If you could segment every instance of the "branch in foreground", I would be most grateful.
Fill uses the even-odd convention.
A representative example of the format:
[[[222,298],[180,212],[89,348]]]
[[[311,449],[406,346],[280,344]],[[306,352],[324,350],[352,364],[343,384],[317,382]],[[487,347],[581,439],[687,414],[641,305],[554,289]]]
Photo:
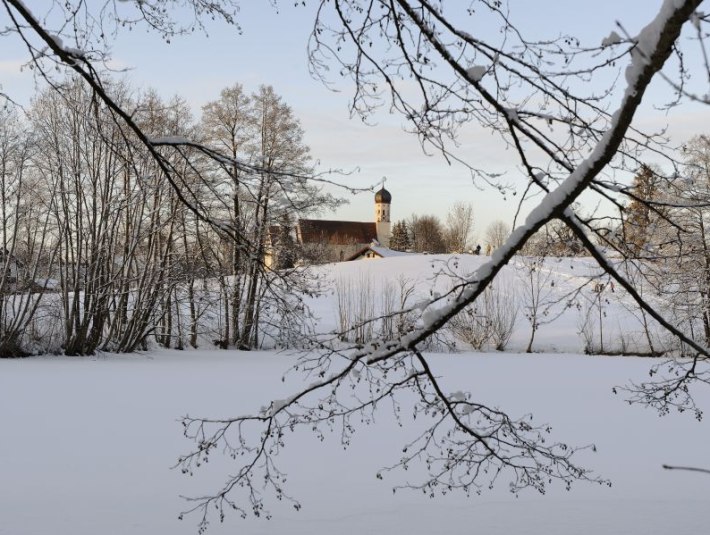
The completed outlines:
[[[446,394],[423,355],[415,350],[374,366],[342,356],[316,373],[324,375],[329,367],[330,377],[285,400],[275,400],[258,414],[223,420],[184,417],[185,436],[199,444],[196,450],[180,458],[177,466],[186,474],[191,474],[217,450],[233,458],[246,460],[237,473],[227,479],[219,492],[213,495],[190,498],[191,506],[185,513],[199,512],[201,531],[208,526],[210,510],[216,509],[221,521],[229,508],[241,515],[270,516],[263,503],[269,497],[288,502],[298,510],[302,505],[284,491],[285,475],[276,463],[276,456],[287,444],[288,434],[298,432],[311,432],[324,441],[328,432],[338,434],[342,447],[347,447],[359,426],[373,424],[378,410],[383,404],[390,408],[397,424],[422,429],[402,449],[402,455],[396,463],[377,472],[378,479],[393,471],[410,471],[417,466],[426,466],[426,474],[418,474],[419,481],[397,486],[419,490],[430,496],[458,490],[470,494],[478,494],[492,487],[501,477],[505,478],[512,493],[530,488],[544,494],[550,482],[557,481],[569,489],[576,480],[609,485],[607,481],[576,465],[571,459],[576,452],[594,447],[575,448],[563,443],[550,441],[551,426],[536,424],[530,414],[514,420],[501,410],[471,400],[470,394],[455,392]],[[306,357],[300,364],[307,367],[313,359]]]
[[[695,467],[675,466],[663,464],[661,468],[668,470],[678,470],[687,471],[698,472],[706,474],[710,474],[710,469],[706,469]]]
[[[202,512],[201,528],[206,527],[208,507],[216,506],[221,516],[226,505],[246,514],[246,510],[228,494],[238,487],[245,488],[255,513],[262,514],[264,487],[274,487],[277,499],[283,497],[281,472],[276,471],[272,458],[283,447],[285,433],[304,427],[322,436],[321,427],[340,430],[342,443],[347,444],[354,429],[351,419],[356,415],[366,423],[371,422],[376,406],[384,401],[392,404],[395,415],[399,418],[402,392],[409,392],[415,396],[413,416],[429,417],[427,428],[403,450],[404,455],[394,467],[406,469],[414,461],[422,463],[430,471],[423,483],[408,485],[426,492],[460,490],[477,492],[492,485],[504,472],[511,475],[511,489],[515,492],[529,486],[542,492],[551,480],[562,480],[567,486],[576,479],[600,481],[569,461],[575,449],[562,444],[546,445],[545,436],[551,431],[545,426],[534,426],[525,419],[513,420],[501,411],[470,401],[469,395],[461,392],[446,395],[417,348],[481,295],[501,270],[537,231],[552,219],[570,216],[569,207],[585,191],[593,187],[595,178],[610,164],[626,137],[645,91],[670,55],[684,25],[699,5],[700,0],[688,0],[684,2],[665,1],[657,17],[639,33],[626,74],[627,87],[620,104],[590,155],[575,167],[556,189],[547,194],[526,220],[476,273],[460,285],[460,294],[450,302],[436,309],[441,302],[433,299],[425,309],[420,327],[395,339],[369,342],[362,349],[346,354],[333,350],[318,373],[318,380],[303,391],[286,400],[275,402],[259,415],[220,421],[205,419],[185,419],[186,435],[198,443],[198,450],[179,460],[185,471],[204,461],[215,447],[221,447],[234,458],[246,455],[248,460],[235,478],[230,478],[219,493],[198,499],[193,510]],[[448,54],[437,34],[408,2],[400,0],[398,4],[406,11],[420,36],[444,57]],[[460,66],[458,74],[482,93],[482,87],[469,71]],[[246,434],[243,424],[262,421],[262,430],[251,430],[258,438]],[[515,126],[515,114],[505,111],[510,123]],[[351,396],[343,397],[342,391],[351,392]]]

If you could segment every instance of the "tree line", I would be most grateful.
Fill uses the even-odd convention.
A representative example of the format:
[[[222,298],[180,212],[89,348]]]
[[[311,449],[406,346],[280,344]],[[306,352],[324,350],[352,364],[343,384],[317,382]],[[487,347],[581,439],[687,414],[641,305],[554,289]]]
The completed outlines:
[[[500,219],[494,220],[487,225],[482,236],[476,234],[473,206],[469,203],[457,202],[450,209],[443,222],[438,216],[429,214],[413,214],[409,218],[397,221],[393,224],[390,246],[393,250],[435,254],[446,253],[457,254],[464,253],[483,254],[487,256],[504,244],[511,232],[511,225]],[[529,256],[579,256],[585,254],[584,248],[577,238],[559,221],[552,221],[538,231],[521,250],[521,254]]]
[[[495,220],[487,226],[484,237],[483,248],[475,233],[475,218],[472,204],[459,201],[452,205],[443,222],[438,216],[429,214],[413,214],[409,218],[395,222],[392,227],[392,235],[390,241],[390,246],[393,250],[435,254],[444,253],[475,253],[490,252],[501,245],[510,233],[510,226],[502,220]]]
[[[267,272],[263,259],[267,235],[274,224],[332,205],[337,201],[314,185],[315,172],[299,121],[282,98],[266,85],[249,94],[240,84],[224,89],[216,99],[205,105],[198,120],[179,96],[166,100],[153,91],[138,93],[125,84],[111,83],[109,92],[154,143],[178,190],[163,178],[155,158],[95,95],[77,79],[66,79],[60,89],[48,88],[37,94],[24,114],[9,105],[0,114],[0,355],[19,355],[40,351],[60,351],[70,355],[90,354],[97,350],[132,351],[154,341],[165,347],[197,346],[200,335],[207,335],[207,323],[219,326],[209,332],[218,346],[256,348],[272,317],[294,322],[300,308],[292,292],[308,283],[296,271]]]

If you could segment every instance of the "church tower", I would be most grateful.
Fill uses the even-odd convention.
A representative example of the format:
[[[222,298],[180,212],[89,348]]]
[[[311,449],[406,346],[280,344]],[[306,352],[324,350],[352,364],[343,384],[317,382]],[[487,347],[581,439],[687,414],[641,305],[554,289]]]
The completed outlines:
[[[392,195],[384,188],[384,184],[381,189],[375,193],[375,218],[377,237],[379,243],[385,247],[389,247],[391,233],[390,210]]]

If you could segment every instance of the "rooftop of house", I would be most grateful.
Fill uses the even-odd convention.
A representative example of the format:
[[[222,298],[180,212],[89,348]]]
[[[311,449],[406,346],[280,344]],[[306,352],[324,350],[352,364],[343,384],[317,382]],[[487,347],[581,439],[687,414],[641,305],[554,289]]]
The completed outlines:
[[[374,239],[368,246],[364,247],[357,252],[345,260],[353,260],[361,256],[367,252],[367,251],[371,251],[383,258],[401,256],[405,256],[410,255],[414,253],[393,250],[386,247],[380,244]]]

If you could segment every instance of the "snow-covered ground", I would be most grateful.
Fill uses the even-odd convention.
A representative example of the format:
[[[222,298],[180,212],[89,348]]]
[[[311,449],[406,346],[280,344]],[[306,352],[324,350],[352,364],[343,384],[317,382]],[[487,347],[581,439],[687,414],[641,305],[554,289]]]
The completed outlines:
[[[505,347],[506,351],[525,352],[531,333],[530,313],[533,293],[537,294],[540,302],[538,312],[540,320],[532,350],[538,352],[649,353],[649,345],[639,308],[625,293],[615,288],[591,258],[546,258],[542,264],[531,264],[533,258],[515,257],[499,274],[489,293],[504,308],[517,313],[511,338]],[[471,277],[490,258],[476,255],[427,255],[413,254],[375,260],[365,260],[324,265],[309,269],[312,275],[311,292],[303,298],[313,316],[310,329],[330,339],[333,332],[352,326],[360,320],[394,312],[403,307],[413,309],[405,323],[417,326],[417,320],[443,306],[451,289],[461,283],[463,277]],[[28,351],[42,353],[61,352],[63,326],[59,294],[49,293],[43,296],[32,331],[25,341]],[[223,308],[218,285],[213,281],[202,281],[196,285],[198,312],[197,329],[200,346],[207,347],[222,338]],[[260,337],[262,348],[269,349],[287,344],[298,345],[303,342],[278,330],[282,324],[278,317],[261,317],[272,321],[261,323],[264,331]],[[191,329],[188,302],[184,293],[180,318],[174,317],[173,337],[182,336],[184,346],[188,345],[187,336]],[[445,331],[433,348],[439,351],[470,349],[468,344]],[[647,316],[655,351],[672,348]],[[373,338],[386,337],[380,322],[373,322],[369,333]],[[422,304],[438,296],[442,299],[428,308]],[[495,349],[495,344],[483,344],[483,349]],[[653,292],[647,291],[645,297],[654,301]],[[346,319],[342,313],[343,304],[348,311]],[[654,303],[661,309],[664,303]]]
[[[591,258],[547,258],[534,266],[531,258],[515,257],[499,274],[491,290],[505,302],[510,302],[518,310],[512,337],[506,347],[506,351],[520,352],[525,350],[531,333],[531,323],[526,316],[531,310],[531,294],[535,291],[541,304],[538,308],[539,322],[532,351],[583,353],[591,342],[592,350],[614,353],[647,353],[649,349],[641,314],[638,307],[629,296],[614,285]],[[339,329],[338,299],[348,302],[354,317],[359,309],[371,304],[376,316],[389,310],[384,302],[388,293],[399,304],[403,288],[413,290],[405,305],[410,307],[438,295],[443,296],[464,277],[471,277],[490,257],[471,255],[415,255],[330,264],[315,269],[329,291],[306,301],[317,317],[316,328],[320,333]],[[655,350],[668,348],[666,338],[648,317]],[[466,344],[455,340],[457,347],[467,349]],[[663,305],[646,295],[660,309]],[[536,272],[531,283],[531,269]],[[375,324],[374,335],[378,334]]]
[[[213,522],[210,533],[341,535],[370,533],[415,534],[693,534],[706,533],[710,475],[662,470],[662,463],[708,467],[708,426],[688,414],[659,417],[652,411],[624,403],[623,397],[611,394],[612,386],[647,377],[650,359],[569,355],[461,354],[431,355],[432,365],[446,388],[471,390],[475,398],[495,404],[517,416],[532,411],[538,420],[551,423],[554,438],[578,445],[596,443],[598,452],[584,451],[577,461],[613,481],[613,487],[579,484],[569,492],[554,484],[545,497],[531,491],[516,498],[506,492],[504,481],[494,490],[470,499],[458,494],[430,499],[413,492],[392,493],[391,486],[404,481],[392,475],[381,481],[374,477],[378,468],[397,461],[402,444],[412,433],[393,424],[391,415],[383,409],[376,424],[360,429],[351,447],[344,451],[334,435],[322,443],[308,433],[288,437],[288,446],[279,460],[289,475],[289,489],[304,505],[299,513],[281,503],[270,503],[274,517],[271,521],[227,517],[225,525]],[[286,396],[299,383],[295,376],[282,384],[281,374],[293,361],[291,356],[214,350],[186,352],[164,351],[132,356],[103,355],[90,358],[43,357],[0,361],[0,535],[174,535],[195,533],[197,518],[176,519],[185,505],[179,495],[194,496],[217,488],[223,475],[235,467],[218,455],[192,478],[170,468],[192,445],[181,436],[180,415],[229,416],[256,410],[268,401]],[[710,407],[710,393],[701,390],[696,396],[701,407]]]

